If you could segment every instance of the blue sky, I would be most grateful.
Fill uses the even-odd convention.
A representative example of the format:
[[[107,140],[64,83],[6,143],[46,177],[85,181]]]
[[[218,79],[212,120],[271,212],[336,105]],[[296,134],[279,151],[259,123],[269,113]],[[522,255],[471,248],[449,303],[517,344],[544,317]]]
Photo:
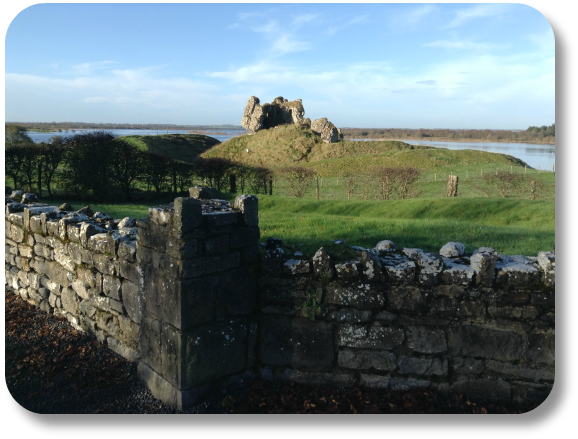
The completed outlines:
[[[303,100],[307,118],[326,117],[339,127],[458,128],[524,129],[531,125],[548,125],[555,122],[555,89],[554,34],[547,20],[536,9],[520,4],[62,4],[41,4],[24,9],[12,22],[7,31],[5,49],[6,121],[214,124],[239,124],[247,99],[253,95],[268,103],[278,96]]]

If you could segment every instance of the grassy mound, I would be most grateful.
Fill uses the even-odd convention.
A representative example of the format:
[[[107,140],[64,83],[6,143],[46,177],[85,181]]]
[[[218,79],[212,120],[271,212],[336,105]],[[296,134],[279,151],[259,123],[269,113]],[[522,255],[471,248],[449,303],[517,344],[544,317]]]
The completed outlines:
[[[253,166],[279,167],[316,161],[371,154],[381,153],[389,151],[403,151],[427,149],[432,147],[409,145],[399,141],[378,141],[372,142],[346,141],[330,144],[323,143],[320,137],[306,126],[282,125],[275,129],[261,130],[255,134],[235,137],[214,147],[201,156],[206,157],[222,157]]]
[[[509,155],[470,150],[453,150],[417,145],[410,145],[400,141],[354,141],[348,140],[326,145],[308,126],[282,125],[276,129],[262,130],[253,135],[245,135],[233,138],[214,147],[202,154],[202,157],[222,157],[253,166],[263,166],[274,168],[298,164],[315,169],[323,177],[338,175],[342,172],[360,174],[365,172],[371,166],[403,167],[410,166],[425,170],[429,170],[440,167],[465,166],[485,164],[524,166],[524,162]]]
[[[196,134],[167,134],[163,135],[153,135],[141,136],[133,135],[120,137],[117,141],[124,141],[141,150],[187,162],[191,162],[197,159],[199,155],[220,143],[218,140],[208,136]]]

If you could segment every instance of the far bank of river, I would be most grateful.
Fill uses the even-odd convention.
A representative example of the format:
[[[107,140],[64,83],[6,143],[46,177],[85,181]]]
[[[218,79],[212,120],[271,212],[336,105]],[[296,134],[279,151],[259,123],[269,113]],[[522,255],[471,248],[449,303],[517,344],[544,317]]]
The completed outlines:
[[[365,138],[361,139],[355,138],[349,138],[347,136],[345,140],[368,140],[391,141],[402,141],[408,143],[416,141],[423,142],[444,142],[467,143],[490,143],[513,144],[529,144],[542,145],[546,146],[551,145],[551,146],[555,145],[555,141],[539,142],[510,141],[492,141],[485,139],[471,139],[463,138],[465,139],[442,138],[438,137],[426,138],[411,137],[405,138]]]

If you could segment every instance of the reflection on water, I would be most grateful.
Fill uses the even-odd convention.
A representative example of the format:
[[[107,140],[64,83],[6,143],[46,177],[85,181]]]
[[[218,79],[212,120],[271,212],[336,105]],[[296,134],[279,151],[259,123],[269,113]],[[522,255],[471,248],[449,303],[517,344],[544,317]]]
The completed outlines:
[[[415,140],[404,140],[405,143],[416,145],[422,145],[445,148],[453,150],[463,150],[467,149],[474,150],[480,150],[488,152],[506,154],[522,160],[532,168],[552,171],[552,165],[555,165],[555,145],[542,145],[522,143],[490,143],[474,142],[470,143],[462,142],[419,141]],[[354,140],[372,140],[370,139],[351,139]]]

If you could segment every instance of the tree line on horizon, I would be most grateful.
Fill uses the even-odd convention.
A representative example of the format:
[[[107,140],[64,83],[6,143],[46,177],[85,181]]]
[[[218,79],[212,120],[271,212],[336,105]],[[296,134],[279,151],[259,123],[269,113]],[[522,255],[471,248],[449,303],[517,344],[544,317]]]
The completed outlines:
[[[26,131],[49,132],[65,132],[75,130],[89,129],[104,130],[127,129],[176,130],[203,130],[226,129],[243,129],[242,126],[231,125],[227,124],[215,125],[193,125],[171,124],[139,124],[121,123],[117,124],[113,123],[94,123],[72,122],[16,122],[12,123],[7,123],[4,125],[15,125],[20,127]]]
[[[397,129],[393,128],[389,129],[377,128],[346,128],[340,129],[346,139],[366,138],[377,139],[429,139],[454,139],[496,141],[527,142],[543,142],[554,141],[555,137],[555,123],[549,126],[536,127],[532,126],[525,130],[491,130],[487,129],[483,130],[467,129],[463,130],[451,129]]]

